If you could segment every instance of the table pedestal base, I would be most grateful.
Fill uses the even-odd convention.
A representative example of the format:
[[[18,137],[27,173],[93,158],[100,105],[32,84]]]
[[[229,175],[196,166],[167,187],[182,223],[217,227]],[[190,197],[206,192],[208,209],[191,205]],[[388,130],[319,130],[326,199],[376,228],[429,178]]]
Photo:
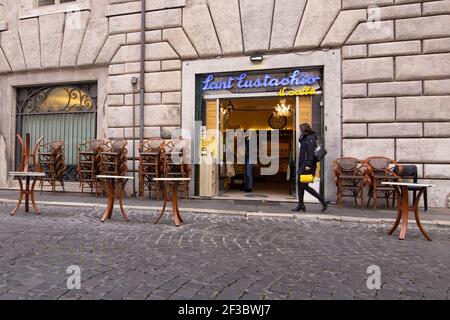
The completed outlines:
[[[164,199],[164,203],[163,208],[158,218],[155,222],[156,225],[165,213],[167,202],[172,202],[172,210],[174,222],[177,228],[184,221],[181,217],[178,206],[178,199],[177,192],[178,194],[179,181],[169,182],[167,189],[163,181],[159,181],[160,188],[162,191]]]
[[[406,237],[408,225],[409,212],[414,212],[416,224],[423,235],[428,241],[433,241],[424,229],[420,221],[419,212],[419,202],[421,197],[426,189],[426,188],[421,189],[418,195],[414,201],[413,207],[409,207],[409,191],[407,186],[394,186],[399,200],[398,202],[397,217],[393,227],[388,234],[391,235],[398,227],[401,224],[399,239],[403,241]]]
[[[36,204],[35,201],[35,186],[37,182],[37,178],[33,178],[32,184],[31,181],[31,177],[26,177],[25,188],[24,190],[22,179],[19,176],[18,179],[20,187],[19,199],[15,208],[11,213],[12,216],[14,216],[20,207],[23,199],[24,194],[25,196],[25,212],[29,212],[29,202],[31,197],[31,200],[32,206],[38,216],[40,214],[40,210],[38,209]],[[30,182],[31,184],[31,189],[30,186]]]
[[[129,219],[123,207],[123,198],[125,183],[117,182],[112,179],[108,179],[108,202],[107,207],[102,217],[101,222],[105,222],[107,219],[111,219],[114,205],[117,198],[119,200],[120,208],[122,215],[126,222],[129,222]]]

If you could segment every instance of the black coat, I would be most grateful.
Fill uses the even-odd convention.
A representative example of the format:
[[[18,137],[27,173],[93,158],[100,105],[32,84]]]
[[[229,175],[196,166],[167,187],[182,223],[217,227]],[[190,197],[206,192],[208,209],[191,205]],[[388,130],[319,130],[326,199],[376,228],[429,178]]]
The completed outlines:
[[[317,137],[315,133],[311,133],[307,135],[302,135],[299,140],[300,145],[299,158],[297,174],[311,174],[315,175],[317,167],[317,164],[315,156],[315,150],[317,146]],[[311,168],[310,171],[306,171],[306,167]]]

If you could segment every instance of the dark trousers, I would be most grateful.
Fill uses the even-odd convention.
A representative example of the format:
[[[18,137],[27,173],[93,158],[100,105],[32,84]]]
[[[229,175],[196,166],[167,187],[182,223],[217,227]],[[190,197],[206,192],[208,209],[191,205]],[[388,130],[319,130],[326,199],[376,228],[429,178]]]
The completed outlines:
[[[245,174],[245,191],[250,192],[253,190],[253,166],[254,165],[246,163]]]
[[[300,205],[304,205],[304,197],[305,191],[306,191],[316,198],[322,203],[324,203],[324,199],[316,190],[309,186],[309,184],[305,183],[301,183],[299,180],[298,185],[298,201]]]

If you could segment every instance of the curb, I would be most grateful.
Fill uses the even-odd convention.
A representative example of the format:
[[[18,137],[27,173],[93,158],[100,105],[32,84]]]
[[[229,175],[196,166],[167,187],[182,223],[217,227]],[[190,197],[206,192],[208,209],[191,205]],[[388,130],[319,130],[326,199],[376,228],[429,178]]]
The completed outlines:
[[[184,212],[199,214],[210,214],[227,215],[240,216],[247,219],[252,218],[275,218],[297,220],[304,220],[309,221],[313,220],[320,221],[326,221],[350,223],[358,223],[392,225],[396,219],[358,217],[350,216],[342,216],[319,214],[293,214],[281,213],[259,212],[255,212],[231,210],[204,209],[200,208],[179,208]],[[67,202],[45,201],[36,201],[36,204],[43,206],[81,207],[85,207],[95,209],[101,209],[106,208],[106,204],[87,203],[79,202]],[[422,220],[421,224],[426,225],[446,228],[450,228],[450,221],[432,220]],[[125,209],[134,210],[158,211],[162,208],[160,207],[123,205]],[[6,205],[11,203],[15,204],[18,200],[6,199],[0,198],[0,204]],[[415,225],[415,220],[409,220],[409,224]],[[166,208],[171,211],[171,205]]]

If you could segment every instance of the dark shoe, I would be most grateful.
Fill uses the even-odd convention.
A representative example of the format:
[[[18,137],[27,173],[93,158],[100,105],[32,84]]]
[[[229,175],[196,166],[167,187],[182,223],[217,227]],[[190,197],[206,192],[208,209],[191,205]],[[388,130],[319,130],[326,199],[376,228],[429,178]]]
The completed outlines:
[[[322,208],[321,212],[325,212],[328,208],[329,201],[324,201],[322,204]]]
[[[305,206],[303,205],[296,205],[298,206],[290,211],[297,212],[301,211],[305,212],[306,210]]]

